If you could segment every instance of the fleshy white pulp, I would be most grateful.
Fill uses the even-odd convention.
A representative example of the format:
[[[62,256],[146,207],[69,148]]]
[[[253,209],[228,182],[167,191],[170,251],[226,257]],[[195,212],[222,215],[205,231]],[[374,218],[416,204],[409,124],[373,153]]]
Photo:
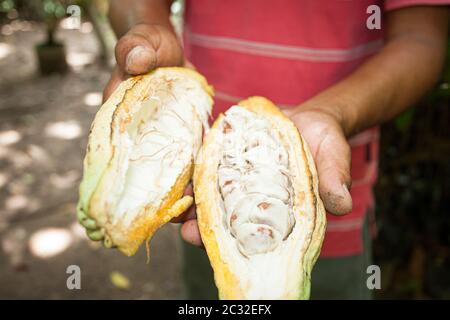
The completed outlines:
[[[288,237],[295,222],[292,212],[292,188],[288,171],[289,156],[280,140],[279,133],[273,128],[267,119],[254,116],[250,111],[236,107],[226,113],[222,131],[224,140],[221,160],[218,169],[219,184],[224,203],[226,224],[232,235],[236,238],[238,247],[243,255],[247,256],[264,253],[274,250],[282,241]]]
[[[302,275],[302,257],[309,243],[315,217],[301,210],[302,205],[294,195],[292,172],[302,172],[295,158],[295,148],[285,135],[282,128],[277,127],[267,118],[239,106],[233,106],[226,113],[219,127],[220,133],[218,138],[221,144],[222,151],[218,160],[218,185],[220,217],[213,217],[214,222],[212,227],[215,231],[221,258],[238,280],[245,299],[278,299],[298,295],[298,280]]]
[[[118,171],[109,196],[108,203],[112,213],[114,222],[121,221],[126,226],[130,224],[144,206],[160,207],[161,202],[171,189],[180,175],[196,156],[202,141],[202,127],[206,130],[208,126],[207,118],[211,110],[210,98],[198,83],[190,79],[179,81],[175,78],[163,81],[173,81],[172,87],[162,89],[170,92],[155,92],[149,95],[148,99],[135,105],[131,109],[136,110],[124,132],[120,133],[116,132],[115,149],[118,153],[117,159]]]

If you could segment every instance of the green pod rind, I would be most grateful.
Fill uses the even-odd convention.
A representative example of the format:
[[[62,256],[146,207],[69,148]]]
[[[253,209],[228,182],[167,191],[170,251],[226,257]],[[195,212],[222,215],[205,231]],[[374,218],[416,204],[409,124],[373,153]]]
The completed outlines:
[[[95,241],[99,241],[104,239],[104,229],[99,229],[95,230],[86,230],[87,235],[90,239]]]

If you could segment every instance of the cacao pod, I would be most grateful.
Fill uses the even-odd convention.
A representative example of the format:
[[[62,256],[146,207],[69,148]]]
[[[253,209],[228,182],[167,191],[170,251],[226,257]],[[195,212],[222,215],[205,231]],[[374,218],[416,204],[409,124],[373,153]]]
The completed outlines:
[[[146,75],[134,77],[122,82],[97,113],[92,125],[84,163],[83,177],[80,187],[77,213],[79,222],[85,227],[88,235],[93,240],[101,240],[106,247],[116,247],[126,255],[133,255],[144,240],[150,239],[156,230],[171,219],[185,211],[194,202],[191,196],[183,196],[184,191],[192,176],[195,158],[202,142],[203,132],[208,129],[208,119],[212,110],[212,89],[203,77],[196,72],[185,68],[160,68]]]
[[[293,123],[270,101],[261,97],[252,97],[232,107],[217,119],[205,138],[194,172],[194,188],[198,222],[201,236],[214,272],[215,280],[221,299],[309,299],[311,270],[320,252],[326,224],[325,212],[318,190],[318,179],[313,159],[307,145]]]

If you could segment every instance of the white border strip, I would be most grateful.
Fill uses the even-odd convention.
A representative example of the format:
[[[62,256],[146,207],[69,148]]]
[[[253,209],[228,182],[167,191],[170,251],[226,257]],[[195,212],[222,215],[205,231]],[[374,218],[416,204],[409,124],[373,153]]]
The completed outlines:
[[[208,48],[230,50],[230,51],[276,58],[310,61],[341,62],[355,60],[360,58],[377,52],[383,45],[383,39],[371,41],[361,45],[345,49],[321,49],[283,45],[268,43],[245,40],[227,37],[203,35],[186,31],[187,38],[191,44]]]

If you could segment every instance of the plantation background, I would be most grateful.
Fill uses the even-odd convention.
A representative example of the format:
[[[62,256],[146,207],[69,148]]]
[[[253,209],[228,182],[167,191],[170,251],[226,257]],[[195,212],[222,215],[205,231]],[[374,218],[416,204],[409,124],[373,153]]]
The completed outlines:
[[[84,153],[90,124],[101,103],[101,94],[110,74],[115,40],[106,18],[108,2],[104,0],[76,1],[36,0],[32,1],[0,0],[0,299],[40,298],[45,299],[75,298],[102,299],[118,298],[145,299],[181,298],[182,294],[179,267],[178,226],[167,224],[151,242],[151,261],[147,266],[144,249],[134,257],[128,259],[114,250],[107,250],[88,240],[76,222],[75,209]],[[450,184],[450,66],[448,62],[442,79],[421,103],[382,127],[380,151],[380,173],[376,191],[377,238],[374,243],[374,261],[382,267],[382,290],[376,291],[376,297],[382,299],[450,299],[450,218],[449,214]],[[66,286],[66,268],[70,265],[79,265],[82,273],[82,290],[68,290]],[[80,26],[66,16],[67,5],[78,4],[82,9]],[[175,23],[179,29],[181,7],[178,2],[173,7]],[[49,29],[54,41],[49,44]],[[450,41],[448,53],[450,62]]]

